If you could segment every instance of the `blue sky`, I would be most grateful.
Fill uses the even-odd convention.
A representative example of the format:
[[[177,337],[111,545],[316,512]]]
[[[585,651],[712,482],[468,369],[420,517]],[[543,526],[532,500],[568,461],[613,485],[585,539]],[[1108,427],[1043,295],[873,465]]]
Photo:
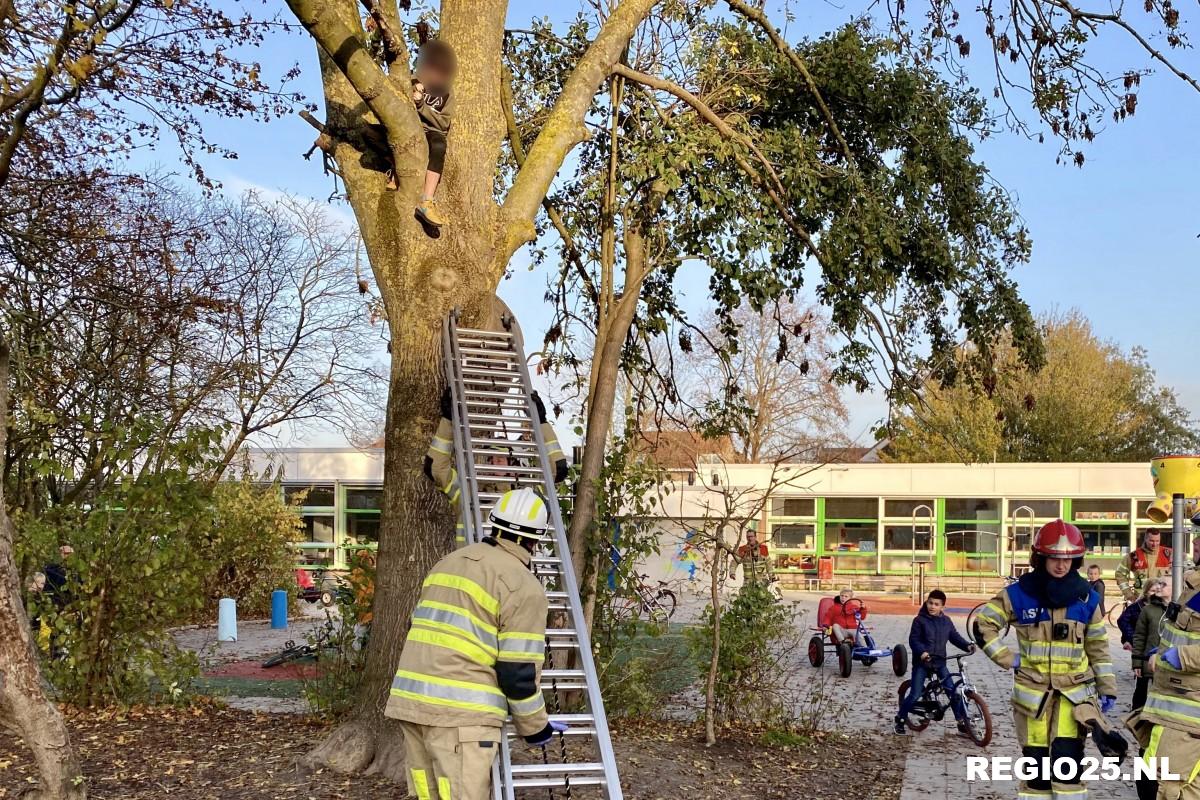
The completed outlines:
[[[979,144],[978,155],[1015,199],[1034,241],[1033,260],[1013,273],[1034,312],[1075,307],[1091,319],[1099,334],[1125,347],[1144,346],[1161,382],[1175,388],[1192,413],[1200,417],[1200,380],[1191,364],[1194,338],[1185,311],[1196,278],[1200,243],[1196,196],[1200,186],[1200,165],[1194,133],[1200,128],[1200,95],[1160,69],[1142,84],[1137,114],[1130,121],[1108,127],[1086,150],[1085,167],[1056,165],[1057,146],[1003,133]],[[261,125],[217,120],[209,129],[213,137],[239,151],[240,159],[208,164],[209,172],[233,190],[253,186],[325,198],[333,188],[316,161],[306,162],[300,156],[310,146],[314,132],[296,116]],[[539,340],[547,317],[541,299],[545,277],[518,267],[512,279],[501,285],[501,293],[516,311],[530,340]],[[309,41],[298,35],[281,35],[267,42],[266,51],[255,56],[270,72],[299,61],[304,73],[298,88],[311,98],[320,99],[315,56]],[[840,7],[811,2],[790,6],[787,37],[816,36],[863,13],[867,7],[857,1]],[[576,3],[517,0],[510,5],[510,24],[524,27],[534,15],[558,20],[575,13]],[[1103,35],[1095,52],[1101,64],[1145,64],[1145,59],[1114,32]],[[878,398],[846,395],[852,414],[851,435],[860,435],[886,412]],[[970,68],[979,70],[977,82],[991,90],[991,75],[984,60],[975,56]],[[772,3],[774,19],[784,21],[779,3]],[[704,285],[697,285],[692,293],[702,298]],[[1200,65],[1192,63],[1192,74],[1200,73]]]

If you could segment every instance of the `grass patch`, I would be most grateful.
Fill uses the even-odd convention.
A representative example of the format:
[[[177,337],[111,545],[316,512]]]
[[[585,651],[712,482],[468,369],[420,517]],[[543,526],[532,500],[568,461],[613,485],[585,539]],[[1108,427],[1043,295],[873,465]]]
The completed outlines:
[[[302,698],[302,689],[300,680],[268,680],[248,678],[222,677],[201,677],[196,684],[196,688],[199,693],[219,697],[247,697]]]

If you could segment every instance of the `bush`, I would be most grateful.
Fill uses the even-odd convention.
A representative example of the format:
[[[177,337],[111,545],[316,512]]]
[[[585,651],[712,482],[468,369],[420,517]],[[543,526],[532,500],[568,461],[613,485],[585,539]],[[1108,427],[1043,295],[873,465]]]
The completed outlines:
[[[149,471],[99,490],[86,505],[60,505],[37,515],[16,514],[21,562],[41,565],[59,562],[58,546],[69,543],[75,551],[61,565],[67,581],[62,593],[42,592],[31,596],[30,612],[52,629],[46,648],[46,673],[62,700],[81,706],[112,703],[187,702],[199,673],[198,657],[177,648],[168,629],[212,613],[217,596],[235,596],[246,613],[268,608],[271,589],[290,585],[291,557],[287,543],[295,537],[299,515],[282,504],[278,490],[256,488],[248,479],[216,485],[195,478],[193,469],[170,467]],[[209,442],[198,432],[195,441],[181,442],[178,462],[194,466],[205,459]]]
[[[19,545],[40,563],[57,560],[57,546],[69,542],[75,551],[63,564],[66,580],[63,593],[38,595],[32,610],[52,628],[47,674],[63,700],[77,705],[185,700],[199,669],[195,656],[181,652],[166,633],[169,627],[195,616],[205,602],[208,567],[197,544],[215,520],[209,490],[180,470],[167,470],[124,482],[94,499],[92,507],[60,506],[35,517],[18,515]]]
[[[799,635],[795,612],[774,596],[764,585],[748,583],[732,599],[719,614],[719,634],[714,695],[715,722],[720,725],[750,722],[773,728],[789,729],[794,721],[796,699],[788,680],[794,661],[791,657],[799,651]],[[710,671],[716,634],[715,615],[710,604],[699,626],[687,630],[692,659],[699,671],[706,677]]]
[[[294,554],[290,545],[301,537],[303,523],[298,509],[283,503],[278,484],[266,486],[256,485],[247,474],[240,479],[221,482],[213,491],[216,521],[203,546],[202,557],[208,565],[207,586],[208,609],[214,608],[221,597],[231,597],[237,601],[239,617],[248,618],[270,615],[272,590],[287,589],[295,597]]]

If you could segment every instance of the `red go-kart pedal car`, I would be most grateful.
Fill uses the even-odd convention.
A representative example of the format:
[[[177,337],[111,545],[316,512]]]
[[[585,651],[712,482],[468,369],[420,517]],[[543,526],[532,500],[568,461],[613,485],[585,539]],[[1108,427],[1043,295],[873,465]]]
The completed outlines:
[[[813,667],[823,666],[826,651],[831,650],[837,653],[840,676],[849,677],[855,660],[869,667],[881,658],[891,658],[894,673],[899,677],[908,673],[908,655],[906,647],[901,643],[889,648],[879,648],[864,621],[865,607],[861,600],[855,598],[845,601],[843,614],[852,616],[856,622],[853,644],[849,640],[839,642],[834,640],[831,619],[835,604],[835,598],[825,597],[819,603],[817,615],[818,627],[812,628],[814,635],[810,638],[808,646],[808,658]]]

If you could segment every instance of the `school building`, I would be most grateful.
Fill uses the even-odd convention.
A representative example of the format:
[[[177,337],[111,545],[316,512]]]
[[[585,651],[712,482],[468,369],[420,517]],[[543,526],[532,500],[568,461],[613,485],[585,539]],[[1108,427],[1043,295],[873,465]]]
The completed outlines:
[[[725,521],[727,531],[754,528],[765,539],[784,585],[802,587],[824,567],[862,587],[903,584],[919,569],[949,585],[985,585],[1025,567],[1032,535],[1042,523],[1060,517],[1079,526],[1090,550],[1086,558],[1109,576],[1147,528],[1158,527],[1170,543],[1170,526],[1155,526],[1144,514],[1153,497],[1148,463],[1019,464],[939,464],[836,463],[817,466],[728,464],[716,460],[694,469],[671,470],[671,485],[656,505],[654,524],[662,530],[662,556],[669,560],[686,546],[688,531],[707,530]],[[303,496],[304,537],[295,544],[302,564],[343,568],[348,551],[377,542],[382,491],[383,459],[382,450],[329,449],[289,449],[254,453],[255,466],[270,466],[282,475],[285,497]]]

